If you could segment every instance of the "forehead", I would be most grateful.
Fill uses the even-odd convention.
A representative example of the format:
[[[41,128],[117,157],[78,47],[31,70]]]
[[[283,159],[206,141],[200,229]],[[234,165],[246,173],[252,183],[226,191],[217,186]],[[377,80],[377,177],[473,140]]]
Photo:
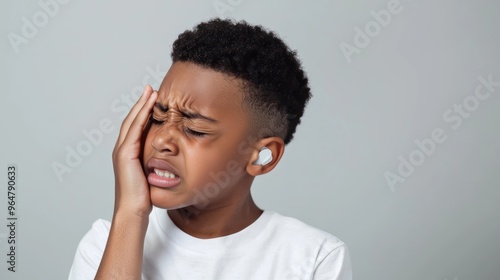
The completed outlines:
[[[199,112],[208,114],[216,118],[222,113],[235,113],[235,111],[242,111],[243,94],[240,80],[231,77],[223,73],[188,62],[175,62],[170,68],[161,85],[158,91],[159,95],[157,102],[172,109],[181,109],[194,110]]]

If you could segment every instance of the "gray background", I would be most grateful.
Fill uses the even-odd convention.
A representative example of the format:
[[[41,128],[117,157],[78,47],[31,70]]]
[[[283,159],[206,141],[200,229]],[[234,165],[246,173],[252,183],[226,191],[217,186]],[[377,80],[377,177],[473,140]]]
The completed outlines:
[[[285,156],[275,171],[256,180],[253,190],[258,205],[299,219],[334,234],[349,245],[356,279],[433,279],[466,280],[498,279],[500,254],[499,149],[500,86],[489,97],[479,100],[473,96],[480,76],[500,82],[499,53],[500,3],[483,0],[400,1],[398,14],[392,14],[389,24],[377,31],[373,13],[387,8],[393,1],[251,1],[247,0],[187,1],[72,1],[58,5],[59,10],[44,23],[43,10],[38,1],[1,1],[0,7],[1,89],[1,180],[0,219],[6,224],[6,166],[12,163],[18,164],[18,261],[16,274],[6,271],[6,226],[0,226],[0,279],[66,279],[78,243],[96,218],[111,218],[113,201],[113,175],[110,155],[123,117],[119,110],[150,74],[148,68],[166,72],[170,64],[170,47],[177,35],[201,21],[221,15],[263,25],[277,32],[299,55],[309,76],[314,94],[295,139],[287,148]],[[52,166],[54,162],[66,164],[67,147],[75,149],[86,140],[83,130],[92,131],[106,118],[113,125],[71,171],[58,178]],[[408,160],[411,154],[417,163],[412,174],[391,188],[384,175],[387,171],[399,176],[400,156]],[[367,25],[372,31],[370,42],[348,57],[343,54],[341,44],[355,46],[356,27],[364,30]],[[430,138],[434,129],[441,130],[446,139],[425,156],[414,141]],[[11,44],[12,33],[23,36],[24,18],[41,26],[19,45]],[[463,116],[449,110],[465,101],[471,111]],[[214,7],[224,2],[230,8],[222,14]],[[159,80],[150,78],[149,83],[157,88]],[[463,123],[453,130],[459,118]]]

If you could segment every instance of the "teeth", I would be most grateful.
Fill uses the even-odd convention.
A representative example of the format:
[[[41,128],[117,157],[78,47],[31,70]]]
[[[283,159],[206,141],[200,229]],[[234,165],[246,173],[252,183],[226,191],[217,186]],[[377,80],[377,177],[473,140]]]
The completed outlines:
[[[167,171],[163,171],[155,168],[154,171],[156,175],[161,176],[167,178],[175,178],[175,175],[174,174]]]

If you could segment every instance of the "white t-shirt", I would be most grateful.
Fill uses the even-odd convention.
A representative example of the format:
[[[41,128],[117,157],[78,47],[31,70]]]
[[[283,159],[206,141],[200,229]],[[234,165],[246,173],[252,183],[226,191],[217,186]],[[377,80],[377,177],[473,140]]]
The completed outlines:
[[[200,239],[189,235],[181,230],[173,223],[164,209],[153,207],[145,239],[142,280],[167,279],[182,280],[215,279],[220,280],[251,279],[260,280],[277,279],[352,280],[351,262],[346,245],[331,234],[312,227],[294,218],[286,217],[271,211],[265,211],[255,222],[239,232],[226,236],[208,239]],[[69,276],[69,280],[94,279],[98,267],[103,254],[110,228],[110,222],[101,219],[94,222],[91,229],[83,238],[79,244]]]

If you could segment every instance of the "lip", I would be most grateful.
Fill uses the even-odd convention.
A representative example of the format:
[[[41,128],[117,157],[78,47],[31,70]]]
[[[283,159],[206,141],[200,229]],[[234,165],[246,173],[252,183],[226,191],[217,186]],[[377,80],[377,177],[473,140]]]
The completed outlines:
[[[149,184],[159,187],[164,188],[171,188],[176,186],[180,184],[181,180],[179,173],[176,168],[169,163],[167,161],[155,158],[153,158],[148,161],[147,166],[147,170],[148,174],[147,177]],[[173,178],[167,178],[157,175],[154,171],[155,168],[167,171],[174,174],[177,177]]]

